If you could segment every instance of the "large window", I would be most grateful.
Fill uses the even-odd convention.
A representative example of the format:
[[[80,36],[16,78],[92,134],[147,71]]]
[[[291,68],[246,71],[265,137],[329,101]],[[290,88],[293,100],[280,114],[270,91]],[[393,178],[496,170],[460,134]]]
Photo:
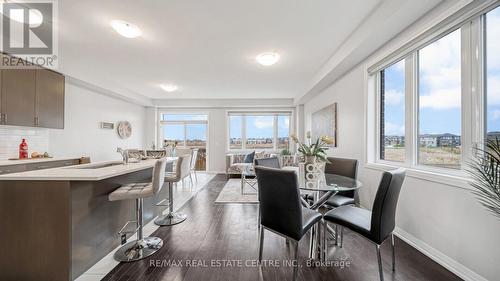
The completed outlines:
[[[228,116],[229,140],[228,139],[229,149],[252,149],[256,150],[261,149],[275,150],[288,149],[289,147],[290,121],[291,113],[244,113],[230,112]]]
[[[368,67],[368,98],[367,131],[370,137],[367,147],[369,161],[374,162],[460,176],[466,176],[467,164],[475,152],[474,148],[482,145],[486,139],[500,138],[500,4],[484,2],[473,9],[463,11],[419,35],[420,40],[410,41],[400,49],[395,51],[386,58]],[[479,8],[483,9],[483,13],[478,13]]]
[[[208,115],[204,114],[185,114],[169,113],[167,114],[161,114],[160,119],[160,136],[159,146],[169,145],[170,146],[176,142],[178,147],[185,148],[198,148],[198,155],[195,167],[196,170],[206,170],[207,149],[208,119]]]
[[[290,116],[286,115],[280,115],[276,118],[278,118],[278,133],[277,144],[277,148],[282,150],[286,149],[287,151],[290,147],[289,146],[290,125]]]
[[[242,140],[243,140],[242,134],[243,128],[242,130],[243,122],[243,116],[229,116],[229,148],[232,149],[241,149],[243,148],[243,144]]]
[[[500,50],[500,8],[497,8],[486,15],[486,78],[487,90],[486,103],[487,107],[486,124],[487,137],[491,139],[500,138]]]
[[[459,169],[461,164],[461,41],[460,30],[457,30],[418,51],[418,70],[419,76],[418,93],[418,116],[419,122],[418,127],[419,139],[418,160],[419,164],[450,168]]]
[[[163,125],[162,126],[163,138],[164,142],[171,143],[169,144],[177,142],[181,146],[185,146],[185,128],[184,124],[180,123],[168,123]]]
[[[161,114],[162,144],[165,143],[171,144],[177,142],[179,147],[191,147],[206,148],[207,133],[208,119],[207,115],[197,114]]]
[[[405,158],[405,65],[404,60],[401,61],[381,71],[380,76],[380,159],[384,160],[393,161],[404,162]]]
[[[246,116],[246,149],[272,149],[274,146],[274,122],[275,116]]]

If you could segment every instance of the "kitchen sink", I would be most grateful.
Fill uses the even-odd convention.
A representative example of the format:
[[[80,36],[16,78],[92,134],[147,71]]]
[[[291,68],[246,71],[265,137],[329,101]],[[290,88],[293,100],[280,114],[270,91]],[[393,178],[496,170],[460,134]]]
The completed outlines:
[[[70,168],[77,169],[97,169],[109,167],[123,165],[123,162],[119,161],[121,162],[115,162],[105,163],[92,165],[78,166],[74,166]]]

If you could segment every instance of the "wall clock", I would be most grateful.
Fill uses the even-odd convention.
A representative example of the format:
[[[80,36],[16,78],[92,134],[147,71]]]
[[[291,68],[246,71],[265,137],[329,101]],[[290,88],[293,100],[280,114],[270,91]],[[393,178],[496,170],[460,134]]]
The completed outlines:
[[[119,122],[117,126],[117,132],[120,138],[125,139],[129,138],[131,135],[132,131],[132,127],[130,123],[131,122],[125,121],[121,121],[123,122]]]

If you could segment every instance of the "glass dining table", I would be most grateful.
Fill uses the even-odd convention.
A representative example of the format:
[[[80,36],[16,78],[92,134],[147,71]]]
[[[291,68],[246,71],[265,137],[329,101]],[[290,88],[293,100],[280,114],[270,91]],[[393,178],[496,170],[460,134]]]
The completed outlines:
[[[303,180],[299,180],[299,189],[309,196],[301,196],[302,204],[306,207],[313,210],[317,210],[321,207],[333,196],[340,192],[347,191],[351,191],[359,189],[363,184],[358,180],[335,174],[325,174],[320,176],[318,180],[311,181]],[[321,232],[318,224],[312,230],[310,237],[312,241],[309,254],[310,258],[315,259],[319,258],[320,260],[325,258],[325,248],[321,242],[326,243],[326,237],[321,238]],[[300,177],[302,177],[298,167],[283,167],[283,169],[290,170],[295,170]],[[337,237],[336,233],[332,228],[328,227],[328,232]],[[326,236],[327,231],[323,231],[323,235]]]

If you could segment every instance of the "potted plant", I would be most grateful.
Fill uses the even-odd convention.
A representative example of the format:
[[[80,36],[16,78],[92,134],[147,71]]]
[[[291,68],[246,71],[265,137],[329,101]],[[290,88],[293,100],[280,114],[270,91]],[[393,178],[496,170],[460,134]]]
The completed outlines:
[[[298,152],[302,154],[306,163],[314,163],[319,160],[319,161],[327,163],[329,162],[327,158],[326,152],[329,148],[328,144],[329,145],[333,144],[333,139],[328,136],[322,136],[318,138],[313,142],[311,139],[311,134],[309,130],[306,134],[307,141],[304,143],[300,142],[295,134],[293,134],[289,137],[298,145]]]
[[[485,148],[475,148],[474,155],[469,164],[468,172],[471,176],[472,180],[470,184],[473,188],[473,192],[481,204],[490,212],[494,215],[500,218],[500,140],[497,138],[493,139],[488,139],[485,144]]]

